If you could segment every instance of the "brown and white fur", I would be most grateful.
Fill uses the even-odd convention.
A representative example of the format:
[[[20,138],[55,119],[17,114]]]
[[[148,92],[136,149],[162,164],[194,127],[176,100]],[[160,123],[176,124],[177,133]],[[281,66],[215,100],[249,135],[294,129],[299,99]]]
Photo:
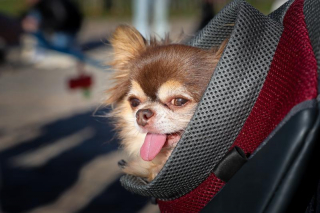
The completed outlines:
[[[114,58],[112,63],[112,67],[115,71],[113,76],[114,82],[113,86],[106,92],[108,97],[106,103],[112,106],[112,110],[110,116],[114,118],[114,122],[119,134],[123,148],[128,154],[127,164],[123,167],[123,172],[144,178],[149,181],[153,180],[163,166],[173,150],[193,115],[223,51],[226,42],[223,43],[220,48],[205,50],[181,44],[174,44],[170,43],[166,40],[161,42],[154,39],[148,41],[133,27],[122,25],[116,29],[111,39],[111,44],[114,50]],[[166,135],[167,138],[164,146],[154,159],[147,161],[143,160],[140,155],[140,150],[144,142],[147,133]]]

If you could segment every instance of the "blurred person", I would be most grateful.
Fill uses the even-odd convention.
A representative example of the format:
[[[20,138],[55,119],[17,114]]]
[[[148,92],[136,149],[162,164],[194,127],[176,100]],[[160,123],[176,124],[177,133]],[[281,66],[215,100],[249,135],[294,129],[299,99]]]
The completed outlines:
[[[45,56],[45,49],[50,49],[69,54],[77,58],[77,63],[76,68],[78,75],[68,80],[68,85],[70,89],[82,89],[85,97],[90,97],[90,88],[92,84],[92,79],[91,75],[86,74],[85,65],[85,57],[77,40],[77,35],[82,25],[83,17],[77,5],[70,0],[27,0],[27,1],[31,8],[25,17],[22,22],[23,29],[35,36],[37,43],[35,51],[31,59],[32,62],[37,62],[42,60]]]
[[[22,32],[21,24],[20,23],[20,19],[18,18],[11,17],[0,13],[0,63],[4,61],[8,50],[11,46],[19,45],[20,41],[20,36]]]
[[[169,31],[168,16],[169,0],[133,0],[133,24],[140,33],[145,37],[149,37],[152,31],[157,35],[164,38],[167,32]],[[149,20],[152,19],[153,23],[153,30],[150,29]]]
[[[77,6],[71,0],[26,0],[30,7],[30,9],[27,13],[22,22],[22,26],[25,31],[35,36],[37,40],[37,49],[34,56],[36,61],[38,57],[43,57],[41,48],[47,48],[70,53],[74,55],[81,61],[83,60],[79,45],[76,38],[82,24],[83,17]]]

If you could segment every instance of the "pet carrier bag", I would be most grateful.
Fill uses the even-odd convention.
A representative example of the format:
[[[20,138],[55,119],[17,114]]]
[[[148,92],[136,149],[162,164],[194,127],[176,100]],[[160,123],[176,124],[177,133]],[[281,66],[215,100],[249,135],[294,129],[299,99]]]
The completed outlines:
[[[194,115],[177,146],[159,174],[149,183],[138,177],[126,175],[121,178],[122,185],[131,192],[155,198],[162,212],[216,212],[220,213],[235,212],[304,212],[316,188],[316,184],[319,177],[315,165],[319,160],[318,130],[320,125],[318,87],[318,74],[320,66],[320,0],[295,0],[289,1],[276,11],[268,16],[262,14],[243,0],[236,0],[227,5],[188,45],[207,49],[219,45],[228,38],[228,43]]]

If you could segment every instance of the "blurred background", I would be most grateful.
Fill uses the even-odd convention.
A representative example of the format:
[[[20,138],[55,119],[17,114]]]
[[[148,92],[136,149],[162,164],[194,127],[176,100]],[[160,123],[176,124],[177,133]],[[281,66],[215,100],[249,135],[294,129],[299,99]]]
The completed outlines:
[[[155,35],[160,37],[169,32],[171,38],[183,40],[190,39],[212,19],[230,0],[71,0],[0,0],[0,212],[12,213],[19,212],[45,213],[49,212],[64,213],[78,212],[83,213],[122,212],[159,212],[157,206],[150,203],[149,199],[128,192],[120,186],[119,179],[121,172],[116,163],[125,156],[118,147],[118,143],[108,119],[104,116],[109,110],[102,106],[106,87],[109,83],[110,70],[107,66],[112,50],[109,45],[108,39],[117,25],[125,23],[135,26],[145,36]],[[271,0],[247,0],[265,15],[282,3]]]

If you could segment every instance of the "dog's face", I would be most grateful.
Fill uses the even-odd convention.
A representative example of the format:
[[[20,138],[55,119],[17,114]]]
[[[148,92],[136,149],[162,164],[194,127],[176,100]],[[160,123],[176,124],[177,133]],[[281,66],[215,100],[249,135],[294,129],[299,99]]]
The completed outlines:
[[[133,28],[126,26],[122,26],[117,28],[111,41],[115,53],[114,58],[113,67],[116,71],[114,76],[115,82],[114,86],[108,91],[109,95],[108,104],[114,104],[115,107],[112,114],[116,118],[116,125],[120,130],[120,135],[125,149],[131,154],[135,156],[140,157],[145,161],[153,161],[161,150],[169,150],[173,148],[179,140],[183,132],[193,115],[197,105],[210,79],[214,69],[219,59],[218,51],[208,51],[197,48],[184,45],[153,42],[149,43]]]

